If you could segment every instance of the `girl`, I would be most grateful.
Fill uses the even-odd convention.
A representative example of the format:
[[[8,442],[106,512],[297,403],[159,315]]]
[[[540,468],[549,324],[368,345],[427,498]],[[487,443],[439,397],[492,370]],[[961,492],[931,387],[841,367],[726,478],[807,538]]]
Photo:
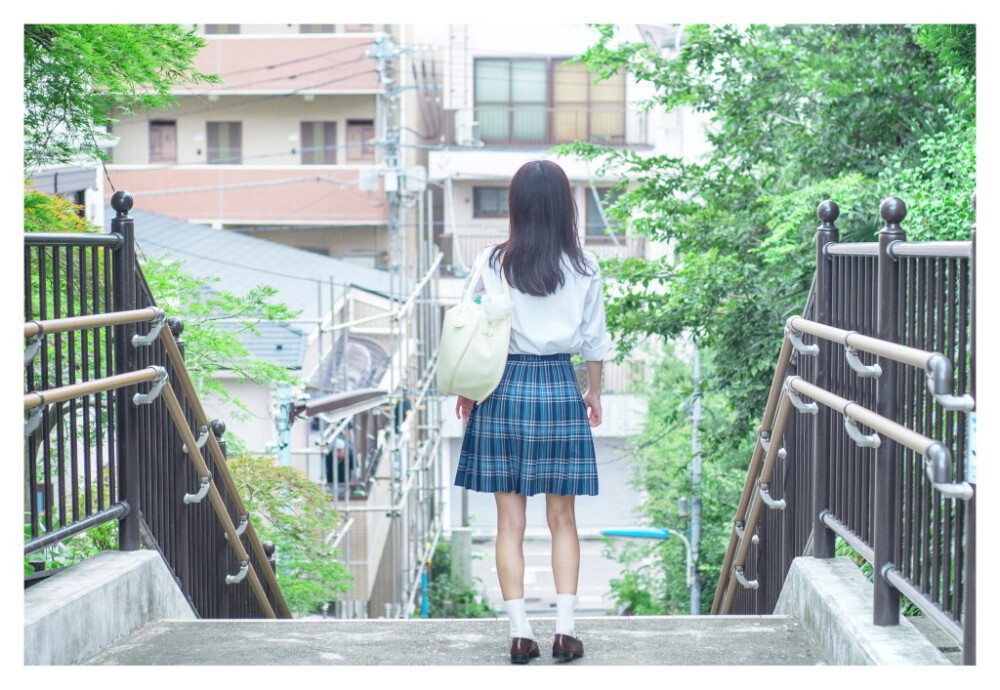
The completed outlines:
[[[544,493],[552,546],[552,567],[557,593],[557,621],[551,656],[556,660],[571,661],[584,655],[573,625],[580,555],[574,505],[575,495],[597,495],[598,477],[591,428],[601,424],[601,377],[604,358],[613,347],[607,331],[600,269],[595,259],[581,250],[577,226],[577,209],[566,174],[557,164],[542,159],[524,164],[512,178],[509,188],[509,240],[483,249],[472,268],[489,261],[473,294],[503,294],[500,271],[504,271],[511,295],[511,331],[507,362],[501,381],[491,395],[478,403],[459,395],[455,415],[467,422],[455,484],[471,490],[494,493],[497,509],[496,567],[510,621],[511,663],[526,663],[540,654],[525,612],[523,539],[527,496]],[[589,389],[581,396],[570,355],[579,352],[587,362]]]

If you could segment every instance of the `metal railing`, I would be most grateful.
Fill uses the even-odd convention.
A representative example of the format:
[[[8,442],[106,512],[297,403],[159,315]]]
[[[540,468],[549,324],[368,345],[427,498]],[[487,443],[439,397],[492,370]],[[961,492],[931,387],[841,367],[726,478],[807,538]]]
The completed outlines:
[[[26,522],[32,525],[24,553],[28,554],[109,520],[119,520],[119,549],[157,548],[199,617],[207,618],[292,617],[278,587],[268,554],[255,532],[225,460],[224,423],[207,419],[183,362],[182,324],[158,309],[135,259],[131,196],[118,191],[111,202],[116,212],[110,235],[25,235],[26,395]],[[134,389],[139,382],[152,382],[149,392]],[[151,324],[140,333],[135,326],[145,322]]]
[[[645,110],[611,104],[603,105],[593,104],[567,105],[555,107],[523,104],[511,107],[504,104],[483,104],[454,111],[452,143],[460,146],[481,144],[487,146],[550,146],[579,140],[607,146],[645,146],[652,144],[648,125],[649,115]]]
[[[838,244],[837,204],[826,200],[820,206],[814,299],[805,314],[787,319],[784,340],[712,608],[713,613],[772,613],[792,559],[800,555],[833,558],[838,535],[874,569],[873,623],[877,625],[898,625],[902,595],[963,646],[965,664],[975,663],[975,455],[970,429],[975,408],[973,282],[975,227],[972,242],[906,242],[901,225],[906,213],[904,202],[890,196],[880,208],[885,224],[876,243]]]

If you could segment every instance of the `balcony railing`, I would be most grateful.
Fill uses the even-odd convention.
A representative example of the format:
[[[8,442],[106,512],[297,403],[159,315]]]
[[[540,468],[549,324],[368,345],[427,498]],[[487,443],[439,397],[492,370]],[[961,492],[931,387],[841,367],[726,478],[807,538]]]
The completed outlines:
[[[451,143],[460,146],[550,146],[580,140],[609,146],[647,146],[651,144],[647,113],[638,109],[609,106],[520,106],[512,107],[488,105],[453,111],[453,127]]]

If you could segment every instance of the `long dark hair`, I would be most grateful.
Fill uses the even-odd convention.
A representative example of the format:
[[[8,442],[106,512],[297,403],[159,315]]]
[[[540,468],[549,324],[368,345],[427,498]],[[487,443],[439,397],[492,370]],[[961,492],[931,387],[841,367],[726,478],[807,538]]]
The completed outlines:
[[[502,258],[502,267],[508,283],[523,293],[541,297],[551,294],[561,287],[565,280],[560,264],[564,252],[581,275],[591,275],[590,269],[580,244],[577,226],[577,208],[567,176],[560,166],[548,160],[533,160],[521,166],[511,180],[508,192],[509,220],[509,239],[495,247],[489,258],[491,268]]]

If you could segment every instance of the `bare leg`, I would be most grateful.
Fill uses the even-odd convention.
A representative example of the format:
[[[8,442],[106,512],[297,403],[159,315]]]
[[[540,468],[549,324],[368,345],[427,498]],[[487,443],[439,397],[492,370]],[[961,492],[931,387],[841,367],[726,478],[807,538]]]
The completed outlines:
[[[494,493],[497,511],[496,566],[503,599],[508,600],[523,598],[524,566],[523,541],[526,523],[526,497],[515,493]]]
[[[557,594],[576,594],[579,574],[580,552],[579,541],[575,517],[575,495],[564,496],[546,493],[546,504],[547,520],[552,539],[552,548],[551,561]]]

